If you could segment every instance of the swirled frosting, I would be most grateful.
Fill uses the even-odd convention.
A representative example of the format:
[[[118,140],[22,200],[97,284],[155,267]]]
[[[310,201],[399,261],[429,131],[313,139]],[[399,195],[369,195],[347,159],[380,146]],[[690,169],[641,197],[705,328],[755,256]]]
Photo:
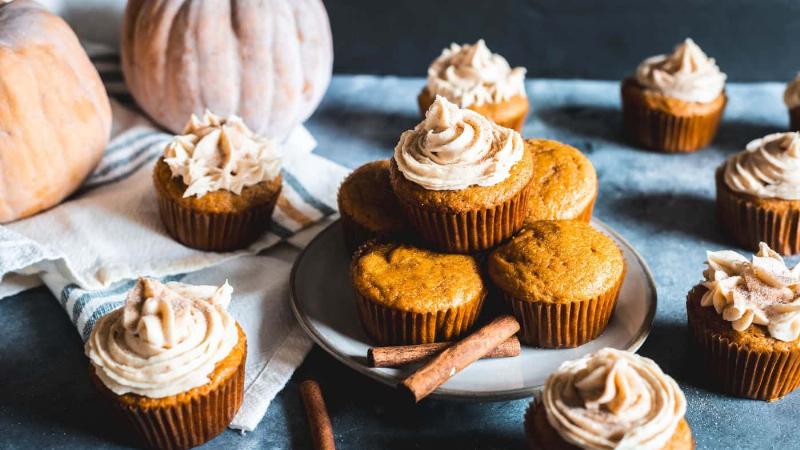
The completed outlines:
[[[224,190],[240,194],[243,188],[273,179],[279,175],[281,166],[280,157],[275,143],[252,132],[240,118],[236,116],[221,118],[207,111],[202,117],[192,116],[182,135],[175,136],[165,150],[164,161],[170,168],[174,177],[181,177],[187,188],[184,193],[184,197],[196,196],[201,197],[210,192]]]
[[[423,119],[414,129],[403,132],[395,149],[394,158],[399,169],[407,179],[429,190],[458,190],[473,186],[492,186],[506,179],[509,175],[511,167],[521,159],[523,154],[523,144],[521,136],[516,131],[499,126],[474,111],[461,108],[438,95]]]
[[[95,326],[85,349],[95,369],[97,375],[108,388],[117,395],[132,393],[154,398],[160,398],[178,394],[208,383],[216,364],[229,354],[238,341],[238,331],[234,320],[226,310],[231,298],[232,288],[226,283],[221,286],[194,286],[178,283],[163,284],[156,280],[143,278],[131,290],[123,306],[101,318]]]
[[[800,106],[800,73],[798,73],[795,78],[788,83],[785,89],[783,98],[785,104],[787,108],[791,109],[795,107]]]
[[[723,91],[727,75],[721,72],[714,59],[707,56],[692,40],[687,38],[681,44],[677,45],[671,54],[658,55],[647,58],[637,67],[635,77],[641,86],[684,101],[708,103],[716,99]]]
[[[765,326],[773,338],[787,342],[796,340],[800,335],[800,266],[789,269],[780,255],[761,242],[756,255],[749,261],[739,253],[732,251],[707,252],[707,268],[704,273],[706,292],[701,300],[701,306],[713,306],[723,319],[730,322],[733,329],[739,331],[745,331],[753,324]]]
[[[432,95],[441,95],[462,107],[502,102],[518,95],[526,96],[524,82],[526,69],[522,67],[511,68],[505,58],[498,54],[492,53],[482,39],[473,45],[458,45],[454,43],[448,48],[444,49],[440,56],[434,60],[428,70],[427,87]]]
[[[663,372],[654,361],[629,352],[606,348],[582,358],[564,363],[545,382],[542,399],[549,423],[565,441],[585,449],[621,449],[660,450],[670,440],[686,410],[686,400],[677,383]]]
[[[778,198],[788,200],[800,200],[800,132],[788,132],[786,133],[774,133],[748,143],[745,150],[732,156],[727,160],[724,171],[724,180],[729,188],[735,191],[752,195],[762,198]]]

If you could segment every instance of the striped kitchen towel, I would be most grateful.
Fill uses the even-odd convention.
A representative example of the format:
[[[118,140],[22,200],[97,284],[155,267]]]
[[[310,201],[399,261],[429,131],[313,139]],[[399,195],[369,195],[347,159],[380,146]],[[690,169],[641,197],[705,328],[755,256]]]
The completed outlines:
[[[165,232],[160,221],[152,180],[153,165],[171,136],[154,125],[136,108],[125,88],[117,56],[113,52],[87,46],[112,99],[113,127],[111,140],[100,163],[76,193],[60,205],[33,217],[0,227],[0,298],[42,282],[51,290],[85,341],[98,318],[119,306],[137,277],[149,276],[167,280],[179,279],[196,284],[222,284],[227,278],[234,289],[233,316],[243,325],[249,341],[245,403],[232,426],[247,430],[253,429],[265,412],[270,400],[285,383],[311,346],[292,316],[288,300],[289,263],[284,253],[283,259],[271,256],[271,248],[282,241],[298,248],[335,214],[336,192],[347,169],[312,152],[317,143],[304,127],[297,127],[281,146],[284,154],[283,187],[270,230],[248,248],[231,253],[208,253],[187,248],[172,240]]]

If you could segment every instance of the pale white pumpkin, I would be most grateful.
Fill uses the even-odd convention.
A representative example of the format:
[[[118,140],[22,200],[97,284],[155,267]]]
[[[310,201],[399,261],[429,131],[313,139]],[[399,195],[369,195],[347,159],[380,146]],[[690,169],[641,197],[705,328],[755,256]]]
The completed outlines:
[[[130,0],[126,8],[122,36],[122,65],[127,85],[140,107],[162,126],[176,133],[181,131],[191,114],[199,114],[207,109],[219,115],[239,115],[257,133],[276,138],[284,137],[292,128],[306,119],[316,108],[330,81],[333,57],[330,27],[322,0]]]
[[[62,19],[30,0],[0,1],[0,224],[34,214],[58,203],[74,191],[97,164],[108,142],[111,126],[111,111],[108,97],[98,74],[70,27]]]

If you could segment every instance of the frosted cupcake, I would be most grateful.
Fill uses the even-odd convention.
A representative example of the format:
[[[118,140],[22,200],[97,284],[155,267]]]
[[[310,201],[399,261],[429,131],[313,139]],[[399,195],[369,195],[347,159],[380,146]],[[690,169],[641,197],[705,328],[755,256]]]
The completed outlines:
[[[167,231],[175,240],[189,247],[210,251],[231,251],[246,247],[260,237],[269,227],[272,213],[278,200],[282,185],[280,156],[275,143],[252,132],[239,117],[221,118],[207,111],[202,117],[192,116],[182,135],[176,136],[166,148],[163,156],[155,166],[154,179],[159,205],[160,216]]]
[[[784,101],[789,113],[790,122],[789,129],[793,131],[800,131],[800,73],[793,80],[788,83],[784,92]]]
[[[390,170],[390,179],[392,187],[410,223],[423,238],[438,248],[448,252],[467,253],[488,249],[508,238],[521,228],[527,215],[533,166],[531,154],[516,131],[498,125],[470,109],[462,109],[438,95],[426,114],[425,119],[414,128],[403,133],[395,149]]]
[[[526,69],[521,67],[512,68],[503,56],[491,52],[482,39],[472,45],[467,44],[461,45],[453,44],[434,60],[428,70],[427,84],[417,99],[423,116],[439,94],[462,108],[469,108],[483,115],[501,126],[520,131],[524,123],[529,107],[524,84]]]
[[[800,132],[771,134],[748,143],[745,150],[730,157],[716,172],[716,199],[719,219],[726,232],[741,246],[755,250],[762,241],[781,254],[787,255],[800,253]]]
[[[621,88],[624,125],[630,138],[635,144],[647,148],[669,152],[691,152],[707,146],[713,139],[717,131],[727,100],[724,90],[726,78],[713,59],[708,57],[691,39],[686,39],[669,54],[652,56],[644,60],[637,68],[634,76],[624,79]]]
[[[582,358],[564,363],[547,379],[540,397],[531,405],[526,414],[525,427],[529,445],[532,450],[617,449],[660,450],[692,450],[694,446],[691,430],[684,417],[687,405],[685,397],[676,382],[662,371],[654,361],[629,352],[606,348]]]
[[[222,432],[229,424],[242,403],[246,353],[246,338],[242,330],[226,310],[231,298],[232,288],[226,283],[221,286],[195,286],[179,283],[163,283],[147,278],[139,280],[129,294],[123,306],[101,318],[95,326],[84,349],[91,362],[91,378],[98,391],[124,419],[129,429],[141,438],[149,448],[182,449],[200,445]]]
[[[742,255],[733,251],[708,252],[704,281],[689,292],[687,300],[687,316],[692,337],[704,361],[708,364],[713,385],[723,391],[741,397],[771,401],[781,398],[796,389],[800,383],[800,296],[800,267],[788,268],[781,257],[762,242],[757,254],[749,261]]]

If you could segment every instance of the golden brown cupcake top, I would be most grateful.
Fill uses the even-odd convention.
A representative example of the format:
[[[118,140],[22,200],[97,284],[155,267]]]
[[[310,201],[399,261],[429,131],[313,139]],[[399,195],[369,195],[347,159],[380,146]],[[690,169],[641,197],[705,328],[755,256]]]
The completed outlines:
[[[594,199],[597,193],[597,175],[591,163],[577,148],[555,141],[540,139],[529,139],[524,142],[533,156],[533,174],[531,182],[536,189],[532,189],[529,204],[529,220],[567,220],[577,218]]]
[[[343,181],[338,193],[338,204],[341,212],[351,217],[358,223],[374,232],[389,233],[401,230],[404,226],[404,220],[399,203],[391,187],[389,175],[390,160],[378,160],[363,165],[356,169]]]
[[[617,283],[624,274],[625,263],[622,253],[612,240],[586,223],[575,221],[539,221],[528,224],[526,228],[504,245],[495,250],[489,257],[489,276],[496,285],[519,300],[533,300],[554,303],[565,303],[592,299],[607,291]]]
[[[440,253],[403,244],[389,243],[368,243],[359,250],[354,257],[351,269],[353,285],[359,294],[393,309],[416,312],[427,312],[445,310],[472,301],[477,297],[485,295],[486,291],[477,261],[471,256]]]

